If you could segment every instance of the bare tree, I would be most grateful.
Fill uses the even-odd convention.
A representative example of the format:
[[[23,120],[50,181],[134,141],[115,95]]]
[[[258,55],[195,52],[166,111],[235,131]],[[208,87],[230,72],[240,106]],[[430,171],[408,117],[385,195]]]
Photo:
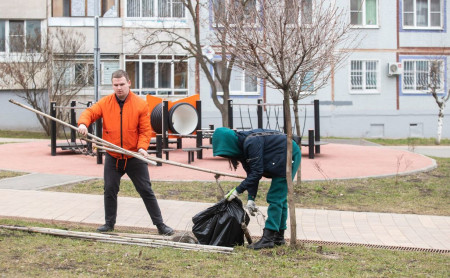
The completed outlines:
[[[11,89],[19,90],[18,96],[24,99],[30,106],[39,111],[49,113],[49,101],[55,101],[60,106],[67,106],[71,99],[85,86],[88,79],[87,75],[92,74],[86,71],[78,75],[79,80],[69,81],[74,72],[75,62],[74,58],[76,54],[82,52],[85,39],[84,35],[80,33],[56,28],[50,33],[41,34],[39,30],[30,33],[23,39],[10,41],[10,51],[5,63],[0,64],[0,79],[3,89]],[[46,118],[36,114],[38,120],[45,132],[50,135],[50,122]],[[17,37],[24,33],[23,30],[17,30]],[[64,117],[64,114],[58,111],[57,117]]]
[[[231,53],[226,53],[226,47],[217,42],[226,41],[228,27],[229,25],[227,11],[223,9],[224,5],[222,0],[215,0],[211,1],[211,10],[213,14],[213,18],[210,22],[202,17],[201,15],[209,14],[209,8],[208,3],[201,3],[201,1],[179,0],[182,4],[194,23],[192,34],[187,34],[172,27],[165,27],[157,30],[149,29],[145,29],[145,33],[134,32],[131,34],[132,40],[137,43],[139,53],[145,49],[156,45],[163,46],[162,52],[168,48],[173,48],[177,47],[189,54],[189,58],[194,58],[205,75],[211,87],[211,94],[213,102],[220,112],[222,117],[222,125],[228,128],[228,100],[230,96],[230,90],[229,86],[231,74],[235,61],[235,55]],[[202,37],[200,33],[202,26],[212,26],[212,32]],[[217,61],[211,53],[212,52],[221,55],[221,59]],[[213,71],[209,70],[212,65]]]
[[[296,223],[294,193],[292,178],[292,129],[290,103],[290,98],[301,99],[304,95],[300,92],[305,92],[305,86],[309,87],[316,82],[318,88],[325,84],[330,75],[329,71],[342,60],[342,56],[337,47],[344,47],[349,37],[349,27],[347,15],[344,10],[336,7],[334,1],[318,0],[304,0],[300,1],[292,0],[267,0],[263,1],[247,0],[245,1],[233,1],[227,6],[229,19],[233,24],[226,28],[227,36],[220,44],[227,46],[227,53],[234,55],[241,65],[245,66],[245,70],[260,78],[266,79],[269,85],[283,93],[284,107],[286,123],[288,153],[286,167],[286,176],[288,183],[288,196],[291,232],[291,244],[296,245]]]

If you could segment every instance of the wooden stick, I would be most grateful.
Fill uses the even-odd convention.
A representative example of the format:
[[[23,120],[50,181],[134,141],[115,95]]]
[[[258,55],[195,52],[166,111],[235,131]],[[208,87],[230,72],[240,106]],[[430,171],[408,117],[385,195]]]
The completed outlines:
[[[247,226],[244,221],[241,223],[241,227],[243,231],[245,237],[249,245],[252,244],[252,239],[249,231],[247,227]]]
[[[238,175],[223,172],[202,168],[189,165],[159,158],[153,157],[147,157],[146,159],[153,161],[167,164],[186,168],[199,171],[210,173],[222,176],[225,176],[242,179],[245,179],[246,177]],[[71,125],[54,117],[25,105],[17,102],[10,98],[9,102],[31,111],[35,113],[50,119],[70,128],[78,131],[78,128]],[[100,142],[107,147],[122,151],[125,154],[137,158],[141,159],[142,156],[113,144],[98,137],[92,134],[88,133],[87,136]]]
[[[140,155],[139,154],[137,158],[138,158],[149,163],[153,163],[157,164],[154,161],[182,167],[200,171],[216,174],[215,175],[216,182],[218,182],[218,178],[220,178],[220,176],[226,176],[245,179],[245,177],[227,173],[216,171],[198,167],[193,166],[186,164],[176,162],[160,158],[152,157],[144,157]],[[107,147],[101,146],[101,142],[99,142],[85,138],[81,139],[92,143],[97,144],[97,147],[104,150],[116,152],[125,154],[119,149],[115,150]],[[219,184],[219,187],[223,193],[223,189],[222,189]]]
[[[96,141],[85,138],[81,139],[84,140],[88,142],[94,143],[96,144],[96,148],[104,150],[121,154],[127,154],[118,149],[116,149],[105,147],[100,144],[100,142],[96,142]],[[157,163],[151,160],[147,159],[141,155],[137,153],[136,154],[135,158],[139,159],[143,161],[153,165],[157,165]]]
[[[39,227],[30,227],[16,226],[0,225],[0,228],[12,230],[15,230],[53,235],[58,236],[75,238],[89,240],[93,240],[103,242],[142,246],[153,247],[170,247],[179,249],[221,253],[232,253],[234,249],[230,247],[216,246],[175,242],[167,240],[146,239],[142,238],[135,238],[123,236],[119,236],[108,234],[81,232]]]

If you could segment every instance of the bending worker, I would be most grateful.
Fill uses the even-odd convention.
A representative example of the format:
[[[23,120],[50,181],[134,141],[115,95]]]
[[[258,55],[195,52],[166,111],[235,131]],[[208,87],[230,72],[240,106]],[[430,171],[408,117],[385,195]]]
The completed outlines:
[[[288,213],[287,196],[288,191],[286,177],[287,135],[277,131],[271,130],[258,129],[247,131],[236,132],[228,128],[220,127],[214,132],[212,140],[213,151],[213,155],[228,158],[230,163],[230,167],[236,170],[240,162],[247,174],[247,178],[242,181],[239,186],[232,189],[225,197],[229,201],[230,201],[246,190],[248,194],[247,208],[251,213],[256,211],[255,199],[257,195],[259,182],[262,176],[272,178],[271,185],[267,194],[268,210],[268,215],[261,240],[247,247],[253,249],[272,248],[276,245],[285,245],[284,235]],[[294,177],[300,164],[301,156],[301,151],[298,145],[293,140],[292,163],[292,177]]]
[[[151,134],[149,110],[146,101],[137,96],[129,90],[131,83],[127,73],[121,69],[112,73],[112,82],[114,93],[101,99],[91,107],[85,110],[81,115],[78,122],[78,132],[83,135],[88,135],[87,127],[98,119],[103,117],[103,139],[120,147],[133,152],[138,152],[145,157],[149,156],[147,151],[151,138]],[[105,224],[96,229],[100,232],[112,231],[116,222],[117,210],[117,197],[120,185],[120,180],[124,173],[128,175],[143,200],[152,221],[157,227],[159,234],[170,235],[174,233],[173,229],[164,224],[159,205],[151,186],[148,168],[148,164],[136,158],[122,154],[108,151],[105,157],[104,170],[104,196]]]

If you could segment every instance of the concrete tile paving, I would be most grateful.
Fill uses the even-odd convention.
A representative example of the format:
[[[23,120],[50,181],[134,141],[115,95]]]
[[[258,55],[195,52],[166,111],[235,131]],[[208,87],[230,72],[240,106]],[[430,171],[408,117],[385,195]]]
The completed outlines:
[[[307,241],[330,242],[349,244],[376,245],[389,247],[391,246],[409,248],[431,249],[450,252],[450,222],[448,216],[440,216],[363,212],[355,212],[328,210],[296,209],[298,228],[297,235],[298,239]],[[103,209],[103,195],[92,195],[31,190],[27,191],[7,189],[0,189],[0,215],[8,217],[34,218],[38,219],[68,221],[89,224],[103,224],[104,220]],[[192,217],[199,212],[211,206],[211,203],[201,203],[166,200],[159,200],[165,222],[179,232],[192,230]],[[119,197],[119,205],[117,221],[117,226],[129,226],[147,228],[154,228],[142,202],[141,198]],[[255,217],[251,217],[249,228],[251,235],[258,236],[262,235],[263,222],[261,218],[258,224]],[[261,210],[266,214],[266,208],[262,206]],[[290,234],[289,228],[286,233],[287,238]]]

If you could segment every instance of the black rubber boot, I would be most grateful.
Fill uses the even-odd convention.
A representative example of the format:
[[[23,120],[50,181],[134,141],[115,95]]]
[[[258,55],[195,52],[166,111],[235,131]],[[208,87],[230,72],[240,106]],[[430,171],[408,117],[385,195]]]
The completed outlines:
[[[107,224],[105,224],[97,228],[97,231],[100,232],[109,232],[114,230],[114,226]]]
[[[274,246],[274,237],[275,231],[264,229],[262,238],[257,242],[248,246],[248,248],[255,250],[257,250],[265,248],[273,248]]]
[[[285,230],[280,230],[279,232],[275,232],[274,235],[274,244],[277,246],[285,245],[286,243],[284,238],[284,234]]]
[[[168,226],[163,223],[155,225],[157,226],[158,233],[161,235],[165,235],[169,236],[174,234],[174,230]]]

